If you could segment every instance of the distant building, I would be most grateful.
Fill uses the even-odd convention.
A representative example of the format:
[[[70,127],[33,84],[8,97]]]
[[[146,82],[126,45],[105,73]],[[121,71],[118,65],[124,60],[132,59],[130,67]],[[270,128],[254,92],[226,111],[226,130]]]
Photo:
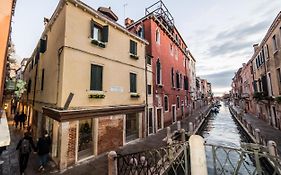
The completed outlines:
[[[28,114],[28,123],[32,126],[35,138],[39,137],[45,128],[50,134],[52,138],[51,156],[61,170],[76,163],[122,146],[134,140],[145,137],[145,119],[146,107],[152,100],[148,102],[149,97],[153,88],[151,71],[146,72],[145,61],[145,49],[148,42],[136,35],[131,33],[125,28],[116,23],[117,17],[109,8],[101,8],[95,10],[82,2],[74,0],[61,0],[52,16],[48,22],[35,49],[24,70],[24,78],[27,83],[27,94],[23,95],[23,99],[20,108]],[[146,82],[151,84],[146,91]]]

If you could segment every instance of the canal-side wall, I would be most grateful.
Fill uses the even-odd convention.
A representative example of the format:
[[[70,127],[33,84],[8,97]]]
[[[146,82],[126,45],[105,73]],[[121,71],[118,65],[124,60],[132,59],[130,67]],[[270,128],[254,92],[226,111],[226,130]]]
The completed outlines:
[[[230,113],[231,113],[233,117],[240,126],[250,139],[253,143],[257,143],[257,141],[255,137],[254,138],[255,132],[249,123],[248,124],[246,120],[243,120],[243,119],[241,115],[244,115],[241,113],[237,113],[237,111],[236,111],[231,107],[233,106],[229,106]]]

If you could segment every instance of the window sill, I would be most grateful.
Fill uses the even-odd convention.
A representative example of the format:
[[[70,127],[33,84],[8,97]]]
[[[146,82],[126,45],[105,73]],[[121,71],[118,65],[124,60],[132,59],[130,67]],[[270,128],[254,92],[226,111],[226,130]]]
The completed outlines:
[[[104,42],[93,39],[91,39],[91,43],[96,45],[102,48],[105,48],[106,47],[106,43],[104,43]]]
[[[130,57],[135,59],[138,60],[139,58],[139,56],[134,54],[130,53]]]
[[[163,86],[163,84],[157,84],[158,87],[162,88]]]

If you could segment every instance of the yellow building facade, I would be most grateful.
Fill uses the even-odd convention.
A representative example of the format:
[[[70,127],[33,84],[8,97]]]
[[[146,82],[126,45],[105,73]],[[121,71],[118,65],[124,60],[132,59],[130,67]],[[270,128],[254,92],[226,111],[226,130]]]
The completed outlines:
[[[28,121],[33,129],[34,136],[38,138],[44,129],[48,130],[52,138],[52,158],[58,165],[62,169],[105,152],[109,151],[146,136],[148,128],[146,127],[148,108],[153,106],[152,97],[147,94],[147,83],[152,80],[152,69],[146,66],[145,48],[148,43],[143,39],[129,32],[123,27],[116,23],[113,12],[109,8],[107,13],[93,9],[80,1],[71,0],[67,1],[61,0],[52,16],[48,22],[38,44],[29,60],[24,73],[24,78],[27,83],[27,93],[23,95],[21,107],[28,115]]]

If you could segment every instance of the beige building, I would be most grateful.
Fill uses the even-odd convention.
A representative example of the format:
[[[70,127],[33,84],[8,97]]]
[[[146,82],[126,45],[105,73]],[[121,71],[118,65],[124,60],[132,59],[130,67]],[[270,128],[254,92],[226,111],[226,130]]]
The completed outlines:
[[[147,107],[153,107],[152,97],[148,94],[146,84],[152,85],[152,72],[149,66],[146,72],[145,55],[145,48],[148,43],[137,35],[131,33],[116,23],[118,17],[108,8],[101,8],[95,10],[80,1],[70,0],[66,1],[61,0],[53,15],[45,26],[45,29],[37,46],[28,62],[24,73],[24,77],[28,85],[27,92],[24,96],[25,100],[20,106],[29,116],[29,122],[33,129],[35,137],[39,137],[43,129],[47,129],[52,137],[52,151],[51,155],[54,161],[63,169],[76,163],[124,145],[129,142],[146,136],[149,128],[145,127]]]
[[[280,102],[276,99],[280,98],[281,92],[281,45],[281,11],[275,19],[271,25],[267,33],[261,43],[254,45],[255,52],[251,60],[253,68],[254,86],[254,90],[256,94],[262,96],[262,100],[257,101],[256,104],[257,111],[256,112],[259,117],[275,127],[281,129],[281,109]]]

